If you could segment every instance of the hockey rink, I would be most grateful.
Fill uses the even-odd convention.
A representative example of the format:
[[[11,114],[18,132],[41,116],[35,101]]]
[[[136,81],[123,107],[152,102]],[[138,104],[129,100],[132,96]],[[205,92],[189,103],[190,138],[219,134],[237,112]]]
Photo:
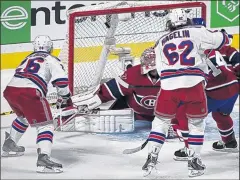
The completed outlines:
[[[131,155],[125,155],[121,152],[127,148],[133,148],[142,144],[147,137],[150,129],[143,126],[137,122],[135,132],[128,134],[113,134],[109,135],[105,134],[91,134],[76,132],[56,132],[54,136],[54,141],[52,153],[52,158],[63,164],[63,168],[64,172],[60,174],[39,174],[35,172],[37,156],[36,147],[36,132],[35,128],[29,128],[18,144],[25,146],[26,150],[25,155],[20,157],[5,158],[1,158],[1,178],[4,179],[184,179],[188,178],[187,163],[173,160],[173,152],[183,147],[183,143],[176,139],[167,141],[163,147],[158,160],[160,161],[157,167],[158,171],[147,177],[143,177],[142,165],[144,164],[147,156],[147,147],[141,151]],[[202,176],[192,179],[239,179],[239,153],[231,153],[217,152],[212,150],[212,143],[220,138],[216,125],[210,114],[206,120],[206,132],[204,145],[202,151],[202,161],[207,165],[206,173]],[[12,121],[16,117],[15,114],[1,116],[1,147],[4,140],[4,136],[5,131],[9,131]],[[234,129],[239,140],[239,105],[235,105],[234,111],[231,115],[234,121]],[[13,72],[13,70],[3,70],[1,73],[1,95]],[[1,108],[8,110],[8,106],[4,100],[1,100]]]

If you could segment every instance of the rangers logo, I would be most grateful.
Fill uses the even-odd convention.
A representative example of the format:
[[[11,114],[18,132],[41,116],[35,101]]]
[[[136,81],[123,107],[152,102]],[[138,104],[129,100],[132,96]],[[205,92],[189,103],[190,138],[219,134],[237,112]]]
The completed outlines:
[[[151,96],[147,96],[143,97],[140,101],[140,104],[144,106],[145,108],[149,109],[153,109],[155,105],[156,100],[156,96],[149,95]]]

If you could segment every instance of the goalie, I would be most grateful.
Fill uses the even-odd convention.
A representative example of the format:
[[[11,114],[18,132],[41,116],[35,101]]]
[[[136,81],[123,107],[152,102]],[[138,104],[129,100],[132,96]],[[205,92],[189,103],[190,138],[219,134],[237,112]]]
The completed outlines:
[[[151,127],[151,122],[154,118],[154,107],[156,99],[157,94],[160,89],[160,78],[156,70],[155,63],[155,57],[154,48],[147,48],[142,54],[140,58],[140,62],[141,64],[127,69],[121,76],[110,80],[108,82],[101,84],[97,91],[91,98],[86,98],[82,97],[74,98],[73,96],[73,101],[75,105],[80,106],[87,105],[88,109],[91,110],[98,108],[102,104],[110,101],[115,100],[115,103],[106,111],[91,111],[94,112],[86,116],[77,117],[70,123],[66,123],[62,130],[67,131],[71,130],[76,131],[105,132],[132,132],[134,129],[134,124],[133,126],[135,120],[141,120],[141,122],[145,122]],[[90,124],[86,130],[86,123]],[[69,115],[68,110],[66,110],[67,115]],[[115,122],[112,122],[112,119],[115,119]],[[79,98],[84,99],[86,100],[79,100]],[[125,115],[125,118],[122,116]]]

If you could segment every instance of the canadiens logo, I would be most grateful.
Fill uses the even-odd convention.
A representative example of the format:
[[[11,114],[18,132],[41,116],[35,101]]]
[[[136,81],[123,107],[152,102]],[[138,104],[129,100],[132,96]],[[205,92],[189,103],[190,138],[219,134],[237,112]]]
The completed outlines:
[[[141,105],[148,109],[153,109],[155,105],[156,100],[156,96],[146,96],[142,98],[141,97],[140,103]]]

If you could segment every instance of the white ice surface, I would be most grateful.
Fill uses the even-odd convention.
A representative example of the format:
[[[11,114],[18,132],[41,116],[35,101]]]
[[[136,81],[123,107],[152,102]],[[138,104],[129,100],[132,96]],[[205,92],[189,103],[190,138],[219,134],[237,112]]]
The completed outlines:
[[[149,129],[139,128],[135,133],[119,135],[88,134],[76,132],[56,132],[54,138],[54,143],[52,153],[52,157],[57,161],[63,164],[64,168],[64,172],[60,174],[39,174],[35,172],[37,155],[36,150],[36,132],[35,128],[29,128],[18,144],[25,146],[26,150],[25,155],[20,157],[6,158],[1,158],[1,178],[5,179],[9,178],[22,179],[72,179],[144,179],[141,167],[145,162],[147,154],[147,148],[137,153],[130,155],[125,155],[121,152],[126,148],[131,148],[139,146],[143,142],[147,136]],[[212,150],[212,142],[218,139],[218,134],[214,124],[210,118],[208,118],[208,127],[206,130],[206,138],[202,151],[202,159],[207,167],[206,173],[197,179],[239,179],[239,153],[226,153],[216,152]],[[186,162],[177,162],[173,160],[173,153],[184,145],[177,140],[170,140],[165,143],[159,156],[160,163],[157,165],[158,173],[154,173],[148,178],[157,179],[187,179],[187,166]],[[1,146],[4,140],[4,132],[9,130],[11,123],[15,116],[16,115],[1,116]],[[235,127],[239,125],[239,119],[235,119]],[[239,133],[239,129],[235,128],[237,136]]]
[[[52,158],[63,164],[64,172],[60,174],[39,174],[35,172],[37,155],[36,150],[36,132],[35,128],[29,128],[24,135],[18,144],[25,146],[26,151],[24,156],[11,158],[1,158],[1,178],[4,179],[151,179],[187,179],[187,166],[186,162],[177,162],[173,160],[173,153],[184,145],[177,140],[171,140],[165,143],[159,156],[160,163],[157,166],[158,172],[147,178],[143,177],[141,167],[145,162],[147,154],[147,148],[137,153],[130,155],[123,155],[122,152],[125,148],[131,148],[139,146],[146,138],[149,132],[149,128],[143,128],[139,125],[135,132],[130,134],[114,135],[87,134],[76,132],[56,132],[54,136],[54,141],[52,153]],[[239,179],[239,153],[226,153],[216,152],[212,150],[212,143],[220,138],[215,123],[212,119],[210,114],[206,120],[207,125],[204,145],[202,151],[202,161],[207,165],[207,170],[205,174],[197,179]],[[4,132],[9,131],[12,121],[17,116],[13,115],[1,116],[1,147],[4,140]],[[234,129],[237,137],[239,138],[239,106],[235,106],[234,111],[231,115],[234,121]],[[13,71],[10,70],[6,71],[2,71],[1,94],[5,85],[9,81],[9,77]],[[9,107],[1,97],[1,108],[9,109]]]

